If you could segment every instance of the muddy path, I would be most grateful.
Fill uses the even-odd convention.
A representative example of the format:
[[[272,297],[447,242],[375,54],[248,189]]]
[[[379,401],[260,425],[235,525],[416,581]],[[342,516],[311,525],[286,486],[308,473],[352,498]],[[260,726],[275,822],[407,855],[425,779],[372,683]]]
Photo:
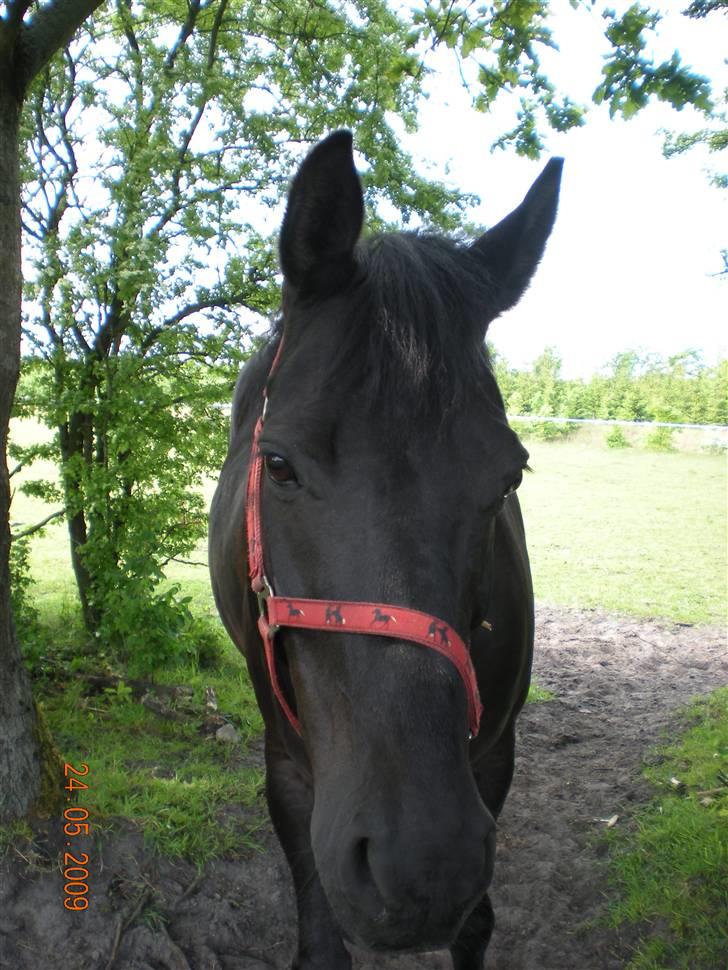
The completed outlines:
[[[529,705],[520,720],[519,754],[514,784],[499,825],[499,848],[492,894],[497,921],[486,970],[615,970],[625,965],[633,939],[593,925],[604,909],[605,879],[604,847],[598,838],[608,817],[618,814],[623,825],[648,792],[639,775],[643,760],[675,722],[675,710],[694,696],[728,683],[728,659],[725,631],[715,628],[664,625],[589,611],[538,610],[536,679],[557,694],[554,701]],[[193,866],[155,858],[143,850],[140,835],[126,829],[88,848],[96,862],[92,908],[76,915],[62,909],[62,880],[56,864],[62,838],[52,825],[36,859],[24,860],[12,853],[0,862],[0,969],[5,970],[282,970],[289,967],[294,945],[294,907],[287,869],[269,831],[261,835],[267,851],[233,861],[217,861],[198,876]],[[356,953],[355,970],[451,970],[447,954],[377,958]]]

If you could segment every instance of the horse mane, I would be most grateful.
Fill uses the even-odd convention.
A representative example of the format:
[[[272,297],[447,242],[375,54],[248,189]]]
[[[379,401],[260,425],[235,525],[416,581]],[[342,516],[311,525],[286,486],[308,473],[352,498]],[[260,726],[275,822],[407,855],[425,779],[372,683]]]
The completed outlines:
[[[499,419],[505,415],[485,343],[486,325],[493,315],[493,290],[483,266],[466,243],[430,233],[399,232],[376,234],[362,239],[355,250],[356,272],[346,289],[334,295],[345,318],[345,325],[337,318],[331,358],[320,381],[335,394],[356,387],[364,390],[366,406],[389,414],[394,436],[420,418],[430,425],[443,425],[462,401],[477,396]],[[266,362],[254,384],[262,381],[285,328],[285,300],[283,310],[275,319],[260,363]],[[286,338],[293,344],[306,338],[300,331]]]
[[[410,414],[414,404],[420,413],[436,411],[443,417],[456,407],[461,398],[494,383],[486,378],[491,369],[484,338],[492,300],[492,289],[482,267],[467,245],[440,235],[412,232],[377,234],[363,240],[357,251],[357,263],[364,276],[365,299],[353,335],[368,363],[370,390],[375,399],[393,411],[403,404]]]

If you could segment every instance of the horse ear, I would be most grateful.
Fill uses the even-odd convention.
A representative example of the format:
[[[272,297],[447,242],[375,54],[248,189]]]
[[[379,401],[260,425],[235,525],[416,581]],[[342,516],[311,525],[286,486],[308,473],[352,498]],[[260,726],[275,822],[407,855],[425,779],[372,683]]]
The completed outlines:
[[[529,190],[522,203],[511,213],[477,240],[471,247],[473,252],[486,267],[495,289],[496,313],[500,313],[514,306],[524,293],[544,253],[546,242],[552,230],[557,211],[563,159],[552,158]]]
[[[297,288],[316,289],[323,285],[330,286],[353,270],[352,255],[363,225],[364,209],[362,187],[354,165],[351,132],[343,130],[333,133],[314,147],[304,160],[291,185],[279,243],[281,265],[285,279]]]

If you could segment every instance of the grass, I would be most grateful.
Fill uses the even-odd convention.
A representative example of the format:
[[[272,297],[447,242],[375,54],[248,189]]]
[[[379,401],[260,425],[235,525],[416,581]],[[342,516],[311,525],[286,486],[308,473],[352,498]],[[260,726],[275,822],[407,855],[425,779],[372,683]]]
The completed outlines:
[[[240,847],[254,845],[255,831],[265,814],[258,797],[262,786],[262,770],[247,757],[247,742],[260,734],[263,725],[246,675],[231,648],[213,671],[183,665],[161,672],[155,679],[158,684],[183,685],[193,692],[178,720],[166,720],[131,698],[131,690],[125,685],[90,695],[79,669],[56,670],[52,679],[40,680],[39,691],[45,714],[65,762],[89,765],[89,791],[81,793],[79,804],[89,809],[92,826],[103,828],[112,825],[114,817],[122,816],[140,827],[148,844],[162,853],[186,858],[198,865],[215,856],[234,854]],[[204,688],[214,689],[221,715],[237,729],[242,742],[231,746],[200,732],[205,719]],[[232,804],[244,808],[243,812],[229,811]]]
[[[698,702],[687,714],[691,727],[680,741],[661,750],[659,763],[644,772],[660,794],[636,816],[632,832],[611,834],[615,898],[610,910],[611,925],[630,923],[643,927],[643,937],[629,965],[630,970],[665,970],[669,968],[708,970],[724,966],[728,947],[728,687]]]
[[[90,689],[86,674],[124,675],[100,647],[88,653],[77,607],[65,596],[58,616],[47,615],[41,625],[39,641],[30,644],[27,653],[34,679],[34,692],[41,705],[64,762],[89,765],[90,790],[80,792],[79,805],[88,809],[92,830],[113,829],[116,818],[124,818],[141,829],[148,847],[170,856],[181,856],[201,867],[210,858],[233,855],[256,843],[256,832],[266,813],[260,799],[264,774],[258,760],[248,754],[249,743],[262,733],[262,721],[242,657],[219,628],[204,629],[207,641],[218,641],[215,650],[208,650],[214,664],[204,668],[185,660],[155,673],[151,696],[160,699],[164,716],[147,709],[124,681],[103,691]],[[222,722],[233,725],[240,738],[236,745],[215,740],[214,731]],[[211,723],[205,705],[206,693],[213,690],[221,722]],[[183,687],[191,696],[170,701],[155,688]]]
[[[656,453],[634,448],[618,451],[596,446],[578,437],[562,442],[527,441],[534,473],[526,476],[519,492],[523,506],[537,600],[548,604],[581,608],[590,607],[690,623],[723,623],[726,619],[727,548],[726,543],[726,457],[712,454]]]
[[[527,703],[538,703],[547,702],[553,700],[556,695],[550,690],[541,686],[533,680],[530,685],[527,699]]]
[[[526,476],[521,492],[537,599],[556,606],[593,607],[690,623],[725,622],[726,584],[726,456],[688,451],[662,453],[636,448],[609,450],[602,439],[581,433],[559,442],[527,441],[535,474]],[[33,593],[51,653],[61,659],[62,672],[36,684],[65,760],[88,762],[94,786],[84,795],[94,823],[103,828],[120,815],[135,821],[158,851],[182,855],[201,865],[208,857],[233,852],[254,840],[261,776],[246,758],[246,744],[262,727],[241,658],[227,642],[216,669],[203,672],[185,665],[160,673],[159,681],[193,686],[196,706],[201,710],[203,687],[214,686],[222,709],[242,734],[242,744],[233,749],[202,738],[198,732],[201,716],[184,723],[161,721],[122,691],[89,699],[83,696],[72,665],[81,635],[64,526],[55,523],[33,542],[31,564],[37,582]],[[662,794],[638,816],[631,834],[612,832],[615,874],[612,923],[633,922],[646,929],[632,965],[633,970],[708,970],[720,966],[725,951],[727,804],[722,791],[706,806],[695,793],[718,787],[715,775],[728,751],[726,691],[694,710],[695,724],[681,743],[664,752],[664,761],[650,775]],[[181,584],[195,612],[220,630],[214,609],[206,566],[169,565],[168,580]],[[51,509],[18,493],[11,514],[26,525],[42,519]],[[38,427],[23,421],[12,426],[14,440],[37,437]],[[551,693],[533,684],[528,701],[550,701]],[[668,787],[672,775],[684,782],[681,796]],[[239,818],[228,806],[242,803],[248,807]],[[205,562],[205,544],[189,557]]]

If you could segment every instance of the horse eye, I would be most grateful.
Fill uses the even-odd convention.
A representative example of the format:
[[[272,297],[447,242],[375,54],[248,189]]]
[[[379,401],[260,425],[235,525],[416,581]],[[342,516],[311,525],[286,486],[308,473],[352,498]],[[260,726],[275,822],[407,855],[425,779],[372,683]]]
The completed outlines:
[[[287,460],[281,456],[276,454],[267,454],[264,459],[266,471],[270,479],[279,484],[293,484],[297,481],[294,470]]]
[[[522,481],[522,473],[519,473],[517,479],[505,490],[504,494],[504,498],[512,494],[517,490],[520,485]]]

